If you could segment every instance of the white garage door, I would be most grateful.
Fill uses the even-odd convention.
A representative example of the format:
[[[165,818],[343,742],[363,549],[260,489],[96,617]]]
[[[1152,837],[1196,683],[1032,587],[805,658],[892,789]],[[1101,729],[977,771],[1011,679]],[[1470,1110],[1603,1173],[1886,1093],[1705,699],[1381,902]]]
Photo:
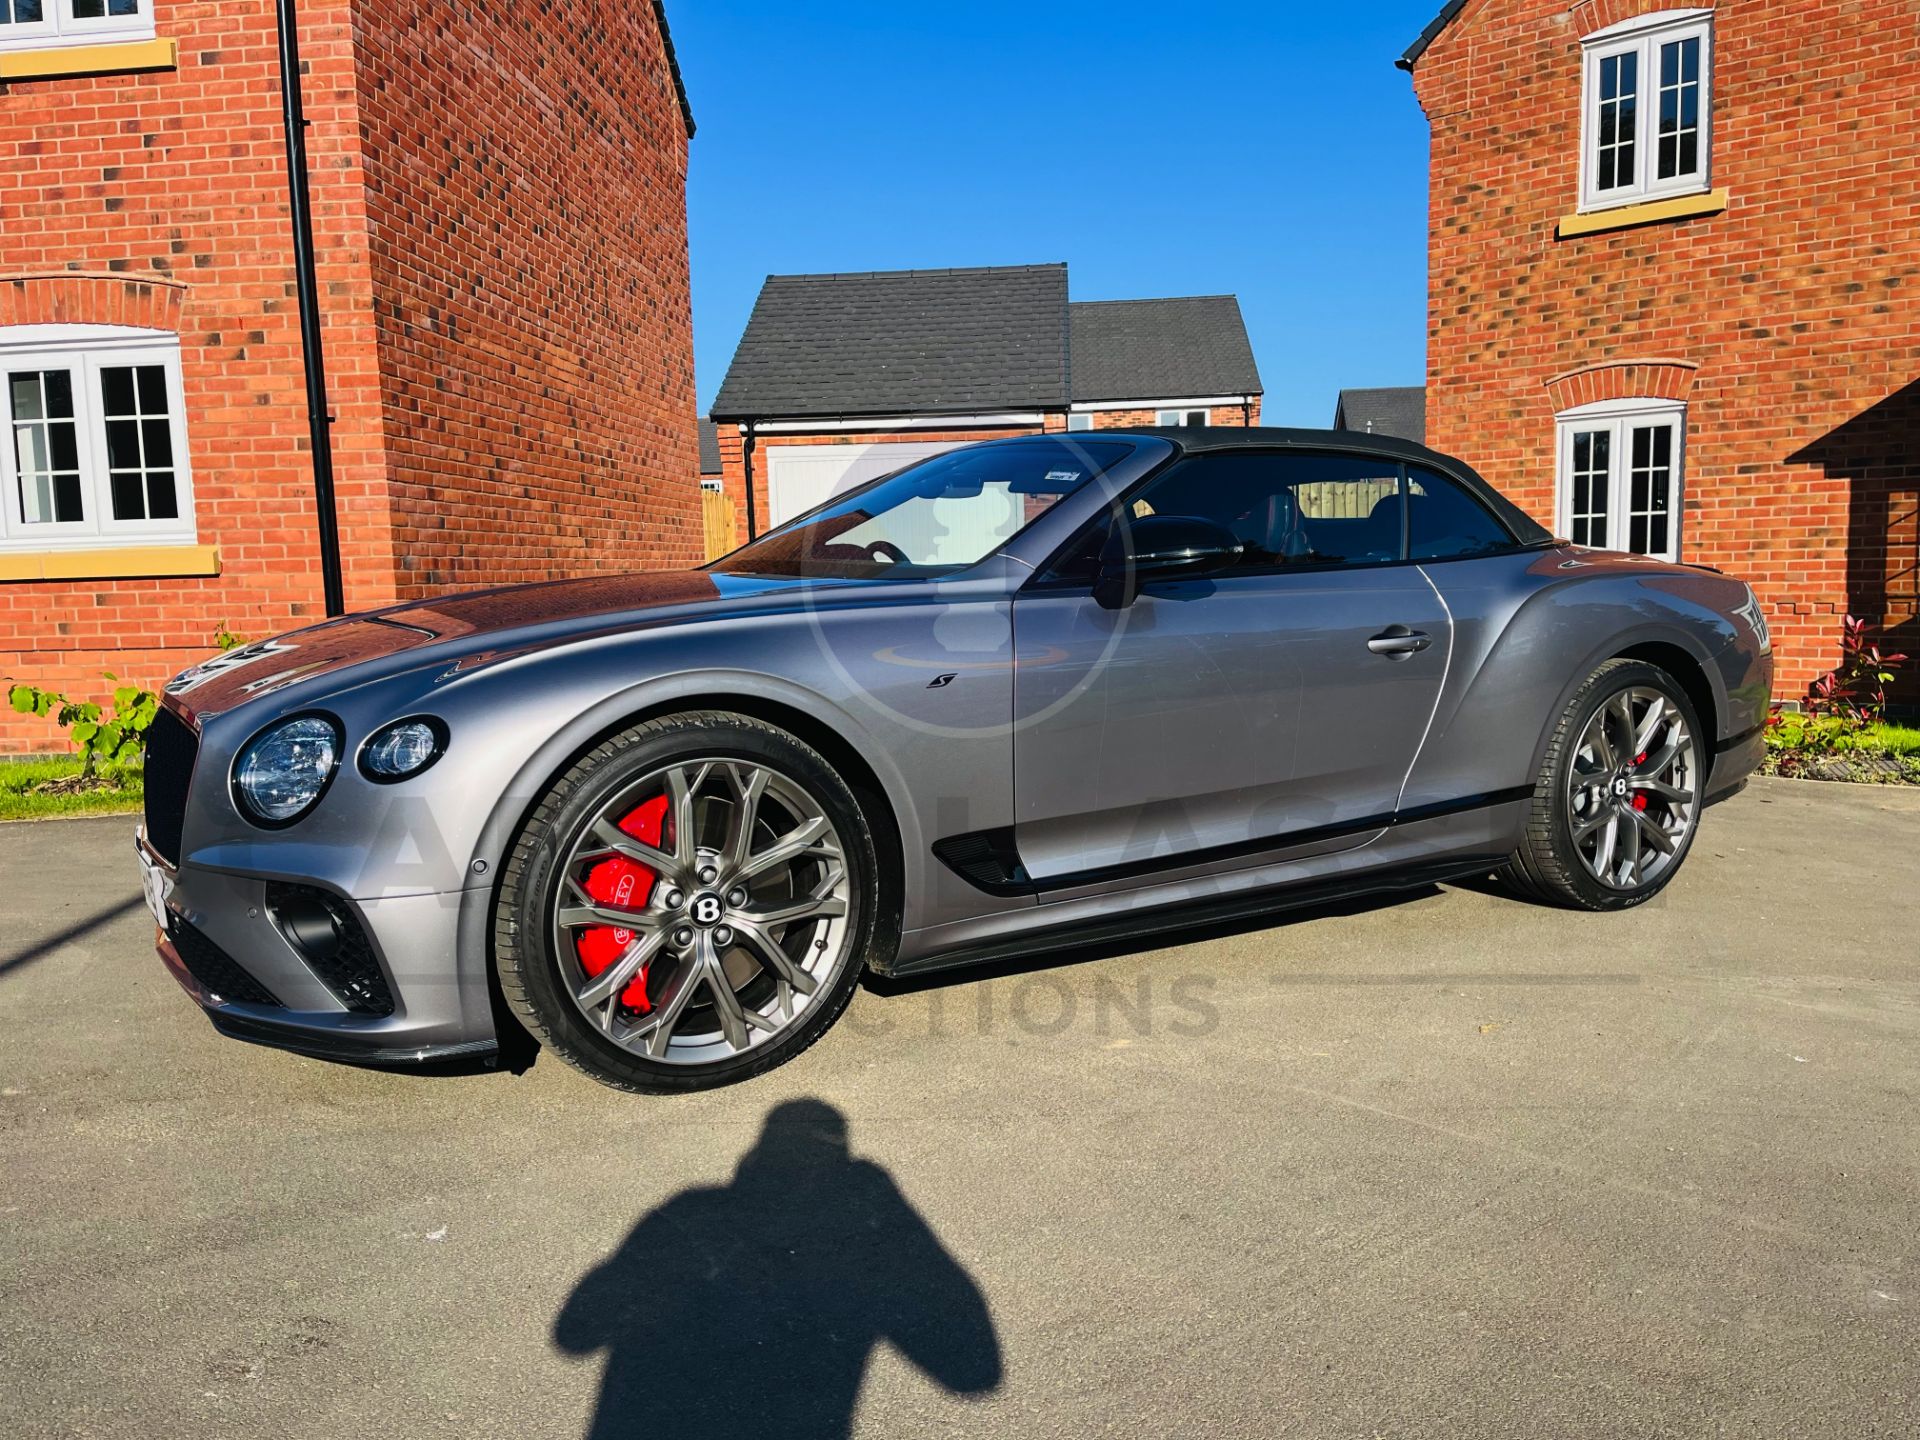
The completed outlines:
[[[777,526],[852,487],[955,447],[961,442],[886,442],[867,444],[770,445],[765,450],[769,492],[770,526]]]

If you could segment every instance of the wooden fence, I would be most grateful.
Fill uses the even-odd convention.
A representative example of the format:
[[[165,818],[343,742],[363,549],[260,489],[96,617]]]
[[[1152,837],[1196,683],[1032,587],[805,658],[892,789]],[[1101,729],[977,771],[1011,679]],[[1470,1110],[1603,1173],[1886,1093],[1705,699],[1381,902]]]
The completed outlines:
[[[710,560],[717,558],[736,548],[734,509],[724,491],[703,485],[701,494],[706,558]]]

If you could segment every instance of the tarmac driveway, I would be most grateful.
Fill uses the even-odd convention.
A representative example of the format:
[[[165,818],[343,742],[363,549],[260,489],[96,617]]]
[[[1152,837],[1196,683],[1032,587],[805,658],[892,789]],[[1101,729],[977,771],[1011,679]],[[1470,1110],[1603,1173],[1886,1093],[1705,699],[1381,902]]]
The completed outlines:
[[[689,1100],[625,1098],[544,1059],[525,1074],[402,1075],[329,1066],[218,1039],[152,957],[124,819],[0,827],[0,1432],[25,1435],[1148,1435],[1912,1435],[1920,1386],[1920,792],[1761,781],[1710,815],[1686,872],[1659,903],[1622,917],[1568,915],[1463,887],[1018,970],[858,995],[847,1019],[806,1057],[762,1081]]]

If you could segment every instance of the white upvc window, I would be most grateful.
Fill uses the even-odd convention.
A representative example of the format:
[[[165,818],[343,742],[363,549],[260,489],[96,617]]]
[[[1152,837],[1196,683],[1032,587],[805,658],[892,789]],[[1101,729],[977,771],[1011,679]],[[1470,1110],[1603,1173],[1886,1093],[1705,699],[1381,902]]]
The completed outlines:
[[[1626,21],[1585,38],[1584,47],[1581,177],[1581,209],[1590,210],[1707,191],[1710,187],[1712,12],[1704,9],[1660,12]]]
[[[1685,429],[1685,406],[1663,399],[1626,399],[1579,407],[1558,416],[1558,491],[1555,529],[1575,544],[1634,552],[1674,561],[1680,558]]]
[[[154,36],[153,0],[0,0],[0,49],[51,47],[145,39]]]
[[[1158,411],[1156,423],[1160,426],[1204,426],[1209,423],[1210,415],[1206,408],[1196,409],[1163,409]]]
[[[1067,417],[1066,427],[1069,432],[1088,431],[1095,428],[1094,415],[1089,412],[1072,412]]]
[[[130,544],[192,543],[196,538],[186,441],[178,339],[170,333],[106,325],[0,327],[0,551]]]

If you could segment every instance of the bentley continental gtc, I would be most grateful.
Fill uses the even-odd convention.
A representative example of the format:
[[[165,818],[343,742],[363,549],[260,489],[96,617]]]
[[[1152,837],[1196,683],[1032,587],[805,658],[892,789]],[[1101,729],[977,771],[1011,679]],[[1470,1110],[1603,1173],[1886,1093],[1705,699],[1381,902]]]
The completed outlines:
[[[1602,549],[1557,540],[1463,464],[1410,443],[1342,432],[1194,429],[1020,437],[952,449],[826,501],[696,572],[612,575],[455,594],[333,620],[215,657],[170,683],[148,741],[145,820],[137,844],[164,961],[222,1033],[314,1056],[388,1064],[485,1053],[528,1037],[603,1082],[635,1090],[689,1090],[744,1079],[797,1056],[833,1024],[865,971],[897,975],[1490,873],[1535,901],[1606,912],[1639,905],[1675,880],[1712,802],[1736,791],[1759,759],[1772,669],[1767,625],[1748,586],[1717,572],[1629,552],[1671,550],[1669,506],[1618,504]]]

